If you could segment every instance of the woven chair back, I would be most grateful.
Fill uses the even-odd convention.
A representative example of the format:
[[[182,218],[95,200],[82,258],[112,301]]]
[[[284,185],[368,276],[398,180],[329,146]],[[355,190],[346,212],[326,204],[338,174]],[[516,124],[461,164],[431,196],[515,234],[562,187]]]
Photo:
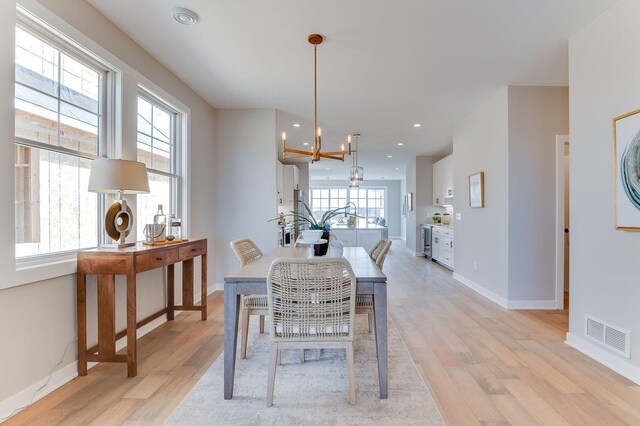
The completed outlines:
[[[377,256],[374,260],[379,269],[382,270],[386,256],[392,244],[392,241],[388,239],[382,239],[383,243],[377,254]]]
[[[267,283],[271,341],[275,342],[298,341],[353,341],[355,307],[356,279],[351,267],[345,259],[335,258],[309,259],[300,259],[280,258],[271,263]]]
[[[240,240],[231,241],[230,245],[241,264],[243,266],[256,260],[262,257],[263,254],[259,247],[251,240],[247,238],[239,239]]]

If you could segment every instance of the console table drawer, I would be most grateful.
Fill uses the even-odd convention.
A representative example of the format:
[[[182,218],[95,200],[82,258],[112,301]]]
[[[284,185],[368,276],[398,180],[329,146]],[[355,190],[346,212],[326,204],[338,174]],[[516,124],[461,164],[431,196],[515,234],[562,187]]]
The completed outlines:
[[[136,268],[137,272],[142,272],[150,270],[178,262],[178,252],[175,250],[165,250],[160,252],[155,253],[143,254],[136,256]]]
[[[199,241],[184,247],[179,247],[179,260],[184,260],[199,256],[207,252],[207,244],[206,240],[204,241]]]

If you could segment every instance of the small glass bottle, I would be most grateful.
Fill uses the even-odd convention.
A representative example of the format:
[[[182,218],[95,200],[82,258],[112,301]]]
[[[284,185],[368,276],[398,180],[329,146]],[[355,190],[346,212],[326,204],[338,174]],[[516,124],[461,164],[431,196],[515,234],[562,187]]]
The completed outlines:
[[[163,205],[159,203],[158,207],[158,211],[154,216],[154,224],[161,224],[166,225],[166,216],[163,212]]]
[[[169,220],[169,231],[168,229],[169,234],[173,236],[175,240],[179,240],[182,238],[181,231],[181,219],[177,217],[176,216],[175,214],[171,214]]]

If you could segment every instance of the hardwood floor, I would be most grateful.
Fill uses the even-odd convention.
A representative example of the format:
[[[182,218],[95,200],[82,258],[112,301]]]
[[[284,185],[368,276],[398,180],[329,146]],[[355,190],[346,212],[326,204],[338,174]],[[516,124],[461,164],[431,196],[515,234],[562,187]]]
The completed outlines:
[[[389,278],[389,300],[391,315],[447,423],[453,425],[494,424],[605,425],[640,424],[640,387],[567,346],[563,343],[567,329],[567,311],[506,311],[451,278],[449,271],[422,258],[412,257],[399,247],[401,242],[397,240],[386,258],[385,271]],[[218,292],[209,297],[209,318],[202,323],[197,312],[183,313],[139,340],[139,376],[131,379],[126,378],[126,365],[101,364],[91,369],[88,376],[77,378],[10,419],[6,424],[159,424],[169,415],[223,350],[222,293]]]

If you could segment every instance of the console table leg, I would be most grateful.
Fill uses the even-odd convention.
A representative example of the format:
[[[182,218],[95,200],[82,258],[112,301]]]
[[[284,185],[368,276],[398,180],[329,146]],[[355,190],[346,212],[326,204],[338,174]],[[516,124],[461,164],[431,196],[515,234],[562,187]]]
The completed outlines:
[[[208,294],[207,277],[207,255],[205,252],[201,257],[201,320],[206,322],[207,316],[207,298]]]
[[[183,261],[182,266],[183,270],[182,283],[182,305],[186,307],[192,307],[194,300],[193,290],[194,286],[194,263],[193,259],[188,259]]]
[[[174,287],[175,285],[175,277],[174,264],[172,264],[167,266],[167,320],[169,321],[174,320],[174,309],[175,301],[174,303],[175,293]]]
[[[127,274],[127,363],[128,377],[135,377],[137,374],[137,332],[136,309],[136,276],[135,271],[132,271]]]
[[[86,338],[86,277],[84,273],[78,271],[77,276],[77,334],[78,356],[77,368],[79,376],[87,376],[87,368],[86,353],[87,349]]]
[[[115,350],[116,344],[115,315],[115,277],[112,275],[97,275],[97,282],[98,314],[98,354],[102,356],[114,357],[116,352]]]

